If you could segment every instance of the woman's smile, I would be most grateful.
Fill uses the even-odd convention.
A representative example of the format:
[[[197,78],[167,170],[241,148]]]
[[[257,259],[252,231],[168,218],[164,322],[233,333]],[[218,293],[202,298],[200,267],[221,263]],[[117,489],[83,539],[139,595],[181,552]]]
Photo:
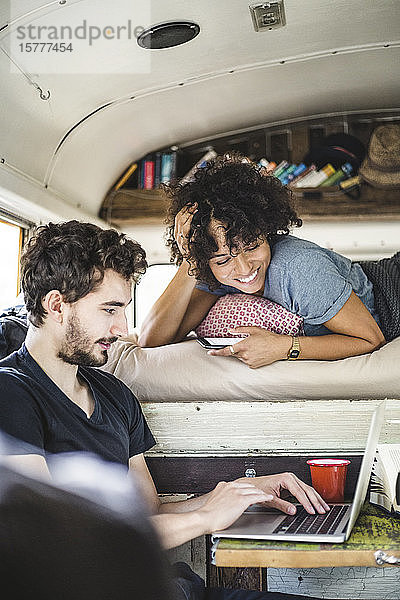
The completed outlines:
[[[269,244],[266,240],[259,241],[250,246],[239,245],[232,251],[227,244],[225,234],[225,228],[221,223],[214,224],[213,231],[218,247],[216,252],[209,261],[210,268],[214,276],[220,283],[234,287],[246,293],[251,294],[263,293],[264,289],[266,273],[271,259],[271,252]]]
[[[237,277],[237,280],[242,283],[244,284],[248,284],[252,282],[257,277],[260,267],[259,267],[251,273],[248,277]]]

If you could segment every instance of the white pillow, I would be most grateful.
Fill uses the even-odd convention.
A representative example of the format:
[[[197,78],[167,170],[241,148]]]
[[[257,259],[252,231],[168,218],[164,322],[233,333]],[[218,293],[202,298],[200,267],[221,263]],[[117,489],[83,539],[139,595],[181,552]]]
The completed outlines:
[[[371,354],[334,361],[281,361],[254,370],[233,357],[221,357],[211,356],[194,340],[153,348],[140,348],[134,342],[121,340],[112,345],[107,363],[104,368],[124,381],[140,401],[157,402],[216,400],[223,401],[261,400],[272,401],[311,399],[325,399],[400,398],[400,336]]]

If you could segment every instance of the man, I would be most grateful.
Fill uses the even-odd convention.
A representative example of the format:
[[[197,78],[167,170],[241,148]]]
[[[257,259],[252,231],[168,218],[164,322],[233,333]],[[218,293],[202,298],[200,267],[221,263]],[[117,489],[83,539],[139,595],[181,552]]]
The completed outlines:
[[[20,441],[18,453],[9,459],[16,464],[51,477],[46,460],[47,453],[79,451],[93,452],[106,460],[125,465],[134,473],[151,513],[153,522],[165,548],[177,546],[195,537],[230,526],[251,503],[265,502],[290,514],[295,512],[294,506],[280,497],[281,490],[286,489],[296,497],[310,513],[323,513],[329,508],[316,491],[290,473],[220,483],[208,494],[182,502],[161,504],[143,455],[155,442],[142,414],[138,401],[127,387],[112,375],[95,368],[106,364],[107,352],[113,342],[127,334],[126,308],[131,301],[131,286],[146,269],[145,253],[140,245],[114,230],[103,230],[92,224],[71,221],[66,223],[41,226],[29,242],[21,260],[22,286],[30,323],[25,343],[21,349],[0,362],[0,429]]]

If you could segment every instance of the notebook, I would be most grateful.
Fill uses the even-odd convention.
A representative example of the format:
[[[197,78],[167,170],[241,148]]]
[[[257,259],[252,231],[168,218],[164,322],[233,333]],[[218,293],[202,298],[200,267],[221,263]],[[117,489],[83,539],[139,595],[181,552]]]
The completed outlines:
[[[218,538],[236,538],[293,541],[340,543],[347,540],[358,516],[366,496],[376,449],[384,419],[385,409],[385,401],[377,406],[372,415],[370,426],[363,458],[352,503],[330,504],[330,510],[324,515],[309,515],[301,505],[297,505],[297,514],[289,516],[285,514],[261,505],[254,505],[244,512],[230,527],[212,534],[213,542]]]

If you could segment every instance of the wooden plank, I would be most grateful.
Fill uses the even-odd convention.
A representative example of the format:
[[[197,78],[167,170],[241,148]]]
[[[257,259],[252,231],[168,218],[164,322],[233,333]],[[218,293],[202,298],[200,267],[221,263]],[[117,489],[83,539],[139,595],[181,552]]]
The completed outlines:
[[[371,415],[379,400],[312,400],[287,402],[193,402],[162,402],[142,404],[144,414],[158,443],[147,456],[180,455],[184,453],[190,455],[262,455],[354,452],[358,452],[364,448],[370,423]],[[381,442],[389,443],[398,441],[399,429],[392,421],[400,420],[400,400],[387,400],[386,422],[381,435]]]
[[[100,217],[110,222],[115,222],[120,221],[125,222],[130,220],[135,221],[138,219],[154,219],[160,222],[165,218],[166,210],[166,200],[160,191],[156,190],[140,190],[123,189],[114,191],[107,195],[100,211]]]
[[[300,217],[307,221],[327,220],[331,221],[342,220],[400,220],[400,190],[389,190],[377,189],[367,185],[362,185],[360,197],[352,198],[336,188],[325,188],[324,192],[322,188],[311,188],[293,189],[296,200],[296,208]]]
[[[310,471],[306,461],[312,456],[308,455],[300,456],[234,457],[190,457],[186,456],[172,457],[167,456],[163,457],[146,456],[147,463],[159,494],[203,494],[213,489],[220,480],[229,481],[245,476],[246,469],[253,469],[256,475],[267,475],[289,471],[293,472],[304,481],[311,485]],[[345,495],[347,499],[352,497],[362,458],[362,455],[345,454],[350,461],[346,480]]]
[[[400,220],[400,190],[385,190],[377,189],[364,184],[361,189],[361,194],[359,198],[352,198],[345,194],[336,187],[330,188],[305,188],[292,190],[296,200],[296,207],[300,217],[306,221],[319,220],[333,221],[342,220]],[[108,222],[125,224],[130,223],[162,223],[166,214],[167,201],[160,190],[147,190],[121,189],[109,193],[106,197],[101,208],[99,215]]]
[[[400,558],[400,519],[391,518],[382,511],[366,502],[348,541],[342,544],[321,544],[315,543],[273,542],[254,540],[222,539],[218,541],[214,561],[217,566],[242,567],[262,567],[311,568],[345,566],[376,566],[374,554],[376,550],[383,550],[389,554]]]

